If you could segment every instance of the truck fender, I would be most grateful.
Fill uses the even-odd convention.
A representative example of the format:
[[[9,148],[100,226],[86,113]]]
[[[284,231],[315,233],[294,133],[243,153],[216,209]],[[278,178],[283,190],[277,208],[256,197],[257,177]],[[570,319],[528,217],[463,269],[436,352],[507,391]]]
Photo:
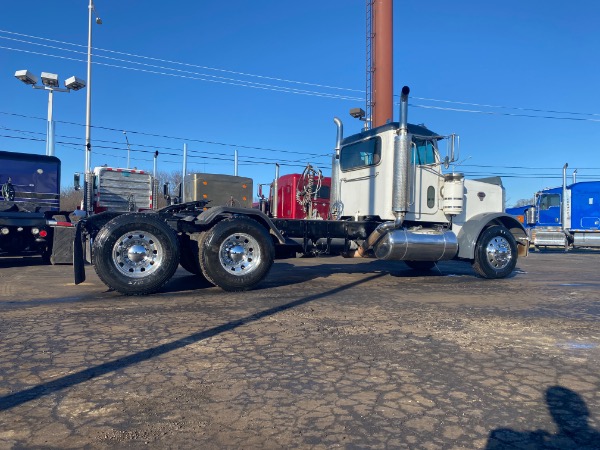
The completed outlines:
[[[264,226],[274,236],[280,244],[285,244],[286,240],[281,233],[276,227],[268,216],[261,211],[257,209],[223,206],[217,206],[204,211],[195,218],[195,223],[204,227],[209,228],[215,223],[225,218],[228,218],[236,216],[243,216],[252,218]]]
[[[84,234],[93,239],[104,225],[114,218],[125,213],[117,212],[104,212],[92,215],[81,219],[75,226],[75,235],[73,245],[73,256],[74,278],[76,285],[84,282],[86,278],[85,269]]]
[[[520,255],[522,251],[526,252],[528,248],[528,236],[526,231],[522,224],[513,217],[507,214],[506,213],[483,213],[474,216],[464,223],[457,235],[459,245],[458,258],[467,259],[473,259],[475,254],[475,249],[479,236],[484,229],[492,225],[502,225],[510,231],[519,245]],[[524,250],[520,250],[523,245]]]
[[[126,213],[118,212],[107,211],[89,216],[82,219],[77,223],[81,223],[83,228],[88,235],[95,236],[99,230],[111,220],[116,217]]]

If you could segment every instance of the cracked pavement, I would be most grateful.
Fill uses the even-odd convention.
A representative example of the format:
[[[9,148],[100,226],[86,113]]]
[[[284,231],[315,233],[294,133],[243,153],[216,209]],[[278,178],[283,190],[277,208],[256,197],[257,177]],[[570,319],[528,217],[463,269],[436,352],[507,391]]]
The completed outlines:
[[[88,266],[88,282],[74,287],[71,266],[44,266],[35,258],[1,258],[0,268],[0,448],[152,448],[257,449],[308,448],[439,449],[600,448],[600,277],[597,271],[598,252],[538,252],[520,260],[513,276],[502,280],[478,279],[467,263],[443,262],[430,272],[414,272],[400,262],[330,258],[284,260],[276,262],[268,278],[251,292],[229,293],[207,285],[181,269],[160,293],[145,297],[127,297],[108,291]]]

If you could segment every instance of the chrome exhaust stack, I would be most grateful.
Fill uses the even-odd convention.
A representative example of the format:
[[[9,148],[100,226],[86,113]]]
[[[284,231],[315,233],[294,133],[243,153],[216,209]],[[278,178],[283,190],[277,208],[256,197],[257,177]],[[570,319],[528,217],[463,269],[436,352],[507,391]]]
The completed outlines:
[[[410,174],[410,138],[408,132],[408,124],[407,120],[408,108],[408,95],[410,91],[409,86],[404,86],[401,93],[400,110],[400,126],[394,141],[393,183],[392,200],[392,211],[396,220],[383,223],[376,228],[353,254],[352,256],[359,257],[370,255],[370,250],[375,248],[381,240],[388,237],[390,233],[401,228],[408,210],[409,200],[409,187],[408,182]],[[392,239],[392,243],[397,240]]]
[[[392,205],[392,210],[395,217],[395,228],[401,227],[407,212],[409,203],[408,182],[410,174],[410,140],[408,132],[407,114],[408,110],[408,95],[410,91],[409,86],[403,86],[400,101],[400,126],[394,144],[394,159],[393,182]]]
[[[395,220],[380,224],[351,256],[359,257],[370,256],[385,260],[432,261],[448,260],[454,258],[458,251],[458,241],[456,236],[452,231],[441,229],[430,229],[419,227],[408,229],[403,225],[409,208],[410,156],[411,140],[408,130],[407,113],[409,88],[404,86],[401,93],[400,114],[400,124],[394,143],[392,210]]]
[[[336,220],[340,218],[342,214],[343,206],[340,199],[341,195],[340,190],[340,156],[341,144],[343,137],[343,125],[341,121],[338,117],[334,117],[334,121],[337,127],[336,145],[334,154],[332,158],[331,180],[330,197],[330,218]]]

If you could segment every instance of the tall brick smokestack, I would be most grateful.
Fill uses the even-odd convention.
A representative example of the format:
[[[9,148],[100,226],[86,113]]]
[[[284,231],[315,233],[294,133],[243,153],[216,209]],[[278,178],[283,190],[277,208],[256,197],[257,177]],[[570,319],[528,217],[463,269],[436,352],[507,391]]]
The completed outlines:
[[[373,1],[372,18],[372,26],[373,34],[372,38],[373,54],[371,68],[373,76],[372,91],[371,96],[373,104],[372,109],[372,128],[385,124],[389,121],[393,121],[393,0],[367,0]]]

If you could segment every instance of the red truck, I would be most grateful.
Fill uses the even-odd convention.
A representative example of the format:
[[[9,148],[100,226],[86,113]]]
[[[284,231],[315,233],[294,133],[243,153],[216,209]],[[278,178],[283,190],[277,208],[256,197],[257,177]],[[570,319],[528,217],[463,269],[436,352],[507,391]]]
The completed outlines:
[[[331,178],[322,176],[321,171],[309,165],[303,172],[284,175],[276,178],[274,182],[270,184],[269,195],[266,199],[260,190],[258,207],[270,217],[286,219],[329,219]]]

